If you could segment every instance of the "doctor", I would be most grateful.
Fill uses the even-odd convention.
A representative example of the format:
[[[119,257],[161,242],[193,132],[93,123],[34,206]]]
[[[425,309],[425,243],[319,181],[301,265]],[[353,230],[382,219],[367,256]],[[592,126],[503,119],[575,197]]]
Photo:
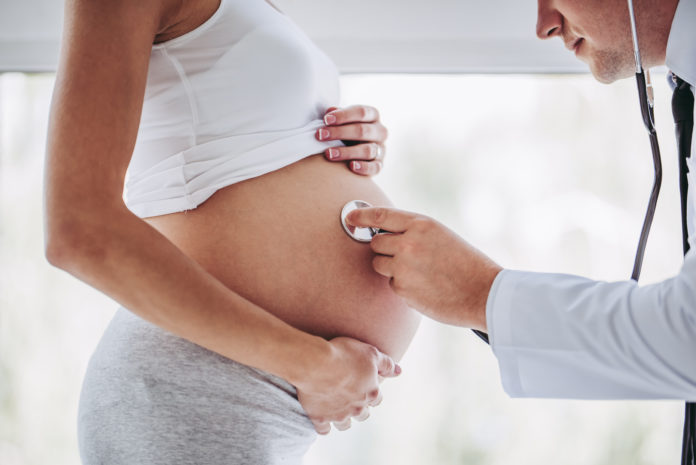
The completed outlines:
[[[376,272],[391,278],[393,289],[417,310],[441,322],[486,331],[499,364],[504,390],[513,397],[579,398],[586,399],[669,399],[696,401],[696,253],[695,181],[693,177],[688,199],[688,224],[691,249],[679,274],[658,284],[640,287],[633,281],[607,283],[576,276],[507,270],[503,268],[435,220],[417,214],[386,208],[371,208],[353,211],[345,220],[354,226],[382,228],[398,234],[377,234],[370,243],[375,255],[373,265]],[[635,66],[627,0],[538,0],[537,36],[542,39],[557,37],[584,62],[599,81],[607,83],[634,75]],[[696,0],[634,0],[638,35],[644,67],[666,64],[684,82],[674,79],[693,102],[693,86],[696,82]],[[687,138],[681,141],[683,156],[696,152]],[[693,118],[693,109],[688,107],[687,114]],[[696,173],[694,165],[689,176]]]

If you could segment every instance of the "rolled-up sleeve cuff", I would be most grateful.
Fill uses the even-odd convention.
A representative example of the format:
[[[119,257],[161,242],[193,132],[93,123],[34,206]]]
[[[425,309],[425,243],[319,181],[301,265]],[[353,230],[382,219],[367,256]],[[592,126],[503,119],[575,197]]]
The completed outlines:
[[[488,296],[486,308],[486,319],[490,345],[498,360],[502,384],[505,391],[510,397],[520,397],[525,395],[522,385],[516,352],[510,348],[513,344],[512,325],[513,298],[518,278],[526,273],[509,270],[502,270],[495,279]]]

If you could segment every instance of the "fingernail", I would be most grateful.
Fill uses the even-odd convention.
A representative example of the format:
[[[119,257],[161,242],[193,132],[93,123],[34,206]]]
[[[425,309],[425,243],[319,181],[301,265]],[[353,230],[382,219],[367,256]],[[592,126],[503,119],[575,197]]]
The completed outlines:
[[[329,148],[331,149],[328,149],[328,153],[329,159],[334,159],[338,158],[339,154],[339,153],[338,149],[333,148]]]
[[[324,116],[324,118],[325,124],[330,125],[336,123],[336,116],[332,114],[328,114]]]
[[[319,141],[320,140],[324,140],[328,138],[329,136],[329,131],[326,129],[319,129],[318,134]]]
[[[352,165],[354,170],[358,170],[362,167],[361,166],[360,162],[354,161],[353,160]]]

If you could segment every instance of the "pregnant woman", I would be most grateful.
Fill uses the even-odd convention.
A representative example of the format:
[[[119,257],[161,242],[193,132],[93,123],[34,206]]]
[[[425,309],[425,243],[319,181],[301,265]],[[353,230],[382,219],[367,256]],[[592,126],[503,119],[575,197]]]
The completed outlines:
[[[392,361],[403,356],[419,321],[370,266],[371,250],[345,236],[337,217],[345,202],[358,198],[379,206],[391,203],[369,177],[353,174],[344,164],[325,161],[352,159],[351,170],[368,175],[380,166],[375,159],[386,136],[374,110],[366,106],[325,112],[338,102],[338,70],[289,19],[264,0],[71,0],[67,2],[63,44],[51,110],[46,169],[46,254],[49,261],[112,297],[121,304],[90,361],[81,393],[77,430],[84,464],[297,464],[317,434],[329,432],[331,421],[340,429],[349,427],[351,415],[364,420],[368,406],[379,403],[378,377],[399,374]],[[363,141],[345,148],[340,140]]]

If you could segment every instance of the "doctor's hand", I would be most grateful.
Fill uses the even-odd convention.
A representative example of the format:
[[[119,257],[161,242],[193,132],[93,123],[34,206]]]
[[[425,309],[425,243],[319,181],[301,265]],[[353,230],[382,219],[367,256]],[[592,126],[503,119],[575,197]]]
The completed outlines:
[[[340,109],[336,107],[329,108],[324,117],[325,126],[317,130],[316,137],[321,141],[336,140],[341,140],[346,143],[346,147],[334,147],[327,149],[324,153],[326,159],[333,162],[346,162],[350,170],[357,174],[368,176],[376,175],[381,170],[385,153],[385,144],[388,134],[387,129],[381,124],[379,113],[374,107],[358,105]]]
[[[345,430],[351,427],[351,417],[358,421],[365,421],[369,415],[369,407],[378,406],[382,399],[379,385],[383,378],[397,377],[401,372],[401,368],[388,356],[382,353],[373,346],[348,337],[338,337],[329,341],[330,353],[322,362],[303,375],[300,381],[295,383],[299,400],[319,434],[329,434],[332,422],[337,430]]]
[[[481,252],[470,245],[455,233],[431,218],[421,215],[390,208],[366,208],[353,211],[346,218],[346,223],[361,227],[371,226],[393,232],[376,234],[369,245],[376,254],[373,260],[373,268],[380,274],[389,278],[392,289],[412,307],[429,317],[444,323],[486,331],[486,302],[493,281],[502,268]]]

